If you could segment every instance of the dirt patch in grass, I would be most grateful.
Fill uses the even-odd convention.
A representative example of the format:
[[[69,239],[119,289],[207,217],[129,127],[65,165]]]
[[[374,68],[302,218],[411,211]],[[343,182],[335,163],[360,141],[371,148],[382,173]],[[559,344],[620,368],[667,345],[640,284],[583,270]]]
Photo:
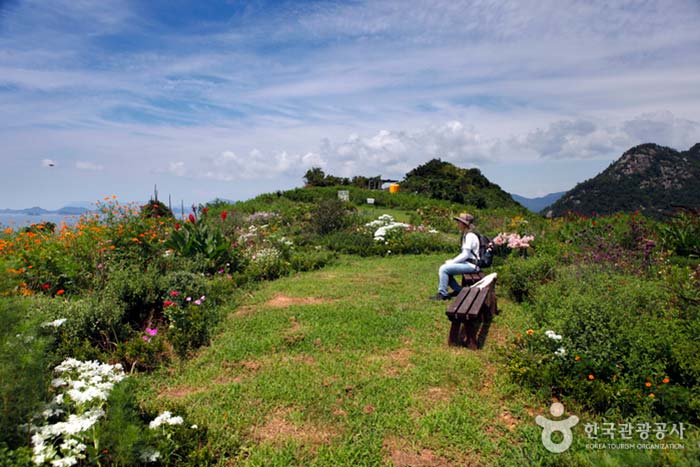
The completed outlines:
[[[223,385],[240,383],[245,379],[240,375],[221,375],[213,380],[214,384]]]
[[[246,360],[241,362],[238,364],[246,370],[252,372],[256,372],[260,369],[262,365],[260,361],[254,360]]]
[[[441,403],[447,402],[451,399],[454,389],[442,387],[429,387],[425,392],[420,395],[419,399],[424,402],[430,405],[435,405]]]
[[[282,294],[278,294],[264,304],[267,306],[278,308],[284,308],[295,305],[311,305],[327,303],[330,301],[319,298],[313,297],[295,297],[287,296]]]
[[[251,305],[250,305],[240,307],[234,312],[234,316],[241,317],[251,315],[256,311],[256,307]]]
[[[166,388],[158,393],[158,398],[162,397],[172,399],[179,399],[204,392],[206,391],[206,387],[198,386],[191,386],[188,385],[184,386],[179,386],[172,388]]]
[[[390,437],[385,439],[384,448],[387,454],[386,456],[395,467],[450,467],[455,464],[448,459],[440,456],[429,449],[421,448],[415,449],[408,445],[405,441],[395,437]]]
[[[316,447],[324,444],[328,445],[334,437],[338,434],[336,430],[332,428],[309,422],[299,423],[292,422],[287,418],[293,409],[288,408],[278,410],[272,413],[264,424],[260,426],[254,427],[251,434],[253,439],[261,443],[270,443],[276,445],[280,445],[289,440],[294,440],[305,446]]]
[[[383,375],[396,378],[415,366],[410,361],[414,353],[411,349],[405,348],[399,348],[386,354],[375,356],[370,356],[368,360],[371,362],[378,361],[384,366]]]
[[[514,416],[508,411],[504,411],[499,415],[499,419],[506,427],[510,432],[514,431],[519,423],[519,419]]]

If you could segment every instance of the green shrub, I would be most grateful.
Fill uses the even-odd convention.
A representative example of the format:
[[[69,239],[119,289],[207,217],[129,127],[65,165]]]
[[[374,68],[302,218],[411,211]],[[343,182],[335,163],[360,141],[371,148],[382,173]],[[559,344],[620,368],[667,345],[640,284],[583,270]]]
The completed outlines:
[[[368,232],[354,230],[356,231],[345,231],[335,232],[324,237],[324,242],[326,247],[333,251],[349,254],[353,254],[361,256],[369,256],[381,254],[386,250],[382,246],[378,244]]]
[[[556,258],[546,255],[536,255],[531,257],[513,257],[508,260],[499,272],[499,282],[503,284],[508,291],[510,297],[517,302],[521,302],[529,300],[539,286],[552,280],[556,277]]]
[[[516,349],[510,355],[509,365],[516,380],[540,390],[574,398],[580,403],[597,412],[616,411],[625,417],[652,413],[679,420],[696,422],[700,400],[700,368],[697,364],[697,345],[695,335],[700,329],[697,319],[681,319],[670,292],[662,281],[652,281],[629,275],[612,274],[590,268],[573,267],[559,273],[558,279],[540,287],[531,299],[532,329],[516,342]],[[552,331],[560,339],[551,337]]]
[[[155,312],[160,310],[165,291],[161,278],[161,272],[156,266],[150,265],[144,270],[129,264],[125,264],[120,268],[115,268],[110,275],[103,298],[110,301],[113,306],[121,306],[124,311],[122,322],[131,326],[136,329],[142,328],[153,319]]]
[[[48,382],[50,375],[47,368],[52,360],[51,350],[54,339],[52,335],[55,328],[40,328],[42,315],[38,313],[29,314],[27,303],[15,299],[1,298],[0,303],[0,375],[0,446],[6,445],[10,448],[15,448],[26,442],[27,433],[20,430],[19,426],[28,422],[46,398]]]
[[[336,199],[321,200],[316,207],[311,212],[311,224],[313,231],[321,235],[325,235],[345,228],[349,222],[348,216],[350,212],[347,204]]]
[[[692,256],[697,259],[700,255],[700,209],[693,210],[687,209],[676,213],[669,223],[660,225],[659,229],[664,246],[668,249],[673,251],[680,256]]]

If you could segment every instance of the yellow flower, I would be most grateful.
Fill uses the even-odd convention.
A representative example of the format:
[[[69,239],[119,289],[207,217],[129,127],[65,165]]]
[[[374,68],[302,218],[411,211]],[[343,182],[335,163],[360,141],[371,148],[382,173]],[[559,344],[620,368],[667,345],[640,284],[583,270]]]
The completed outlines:
[[[654,393],[650,393],[649,396],[650,398],[654,398],[655,396],[655,394]]]
[[[529,335],[531,335],[535,332],[531,329],[529,329],[525,332]]]

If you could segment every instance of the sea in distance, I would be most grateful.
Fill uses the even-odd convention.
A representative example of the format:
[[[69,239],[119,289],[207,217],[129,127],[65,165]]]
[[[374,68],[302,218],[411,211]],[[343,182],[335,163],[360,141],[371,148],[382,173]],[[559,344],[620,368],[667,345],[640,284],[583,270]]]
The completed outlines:
[[[72,225],[76,223],[80,216],[74,216],[62,214],[49,213],[45,214],[33,215],[13,213],[0,213],[0,224],[3,228],[10,227],[15,227],[19,228],[31,225],[32,224],[38,224],[46,222],[51,222],[57,225],[57,226],[64,222],[68,225]]]

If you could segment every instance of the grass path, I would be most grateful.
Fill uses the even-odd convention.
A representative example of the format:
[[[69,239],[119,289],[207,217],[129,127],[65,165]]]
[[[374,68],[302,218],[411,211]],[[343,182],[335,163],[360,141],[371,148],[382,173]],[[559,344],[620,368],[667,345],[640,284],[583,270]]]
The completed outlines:
[[[426,255],[367,259],[345,258],[321,271],[301,274],[265,284],[229,314],[211,345],[176,370],[164,371],[145,377],[142,399],[155,407],[185,410],[189,422],[208,427],[212,449],[221,454],[221,465],[348,465],[444,466],[461,465],[533,465],[546,453],[539,444],[539,430],[532,421],[535,411],[542,413],[541,405],[529,394],[509,382],[499,352],[525,324],[518,307],[499,296],[500,313],[494,321],[481,351],[446,347],[448,322],[444,315],[445,303],[426,299],[436,290],[436,269],[444,257]]]

